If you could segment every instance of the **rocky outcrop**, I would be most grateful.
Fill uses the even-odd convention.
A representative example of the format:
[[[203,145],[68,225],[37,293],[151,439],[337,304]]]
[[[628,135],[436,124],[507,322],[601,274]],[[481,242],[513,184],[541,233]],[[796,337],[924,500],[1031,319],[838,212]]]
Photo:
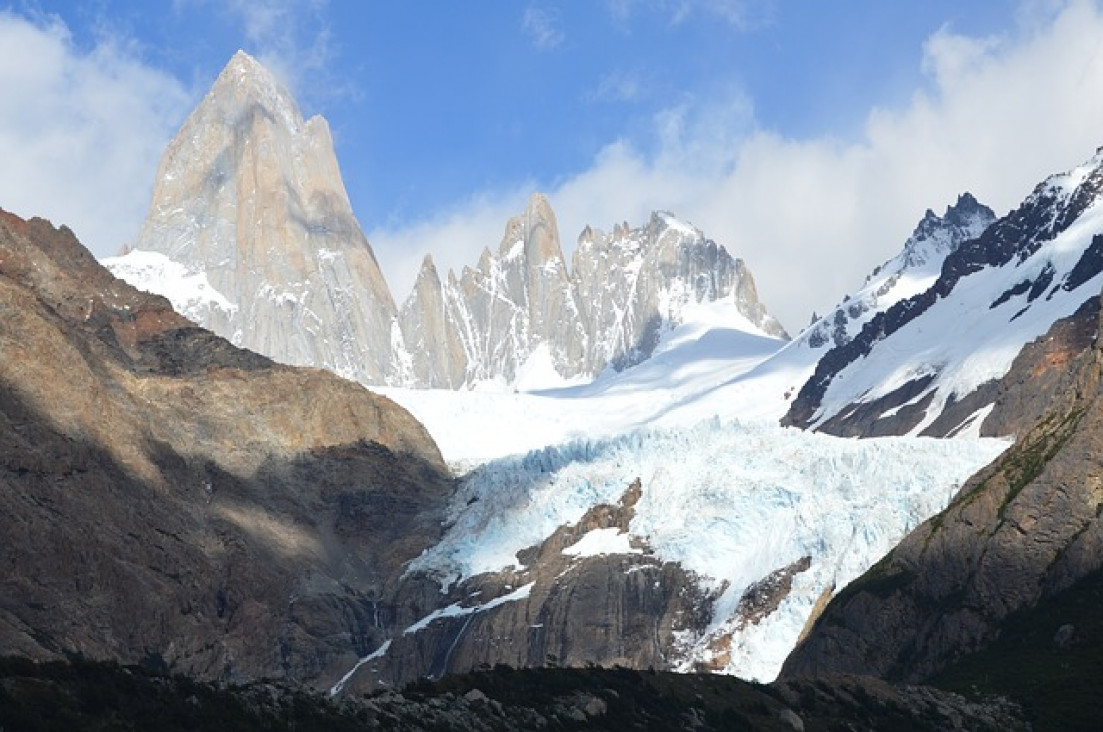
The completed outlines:
[[[238,345],[290,364],[322,367],[365,383],[382,383],[402,370],[391,343],[397,330],[395,304],[370,247],[354,217],[342,181],[327,123],[319,116],[304,121],[289,92],[265,68],[243,52],[236,53],[205,98],[191,114],[164,153],[157,173],[150,210],[130,255],[106,263],[137,286],[169,295],[189,318]],[[180,279],[202,277],[211,290],[205,298],[184,299]]]
[[[436,540],[451,484],[436,446],[420,424],[396,404],[323,371],[280,366],[194,326],[160,297],[137,291],[102,268],[67,229],[2,213],[0,219],[0,351],[0,558],[6,569],[0,581],[0,647],[36,659],[68,654],[154,664],[202,678],[281,677],[327,687],[390,626],[409,624],[411,611],[392,602],[402,565]]]
[[[1074,363],[1093,347],[1098,332],[1100,313],[1100,297],[1088,299],[1072,316],[1056,321],[1046,334],[1025,346],[1013,362],[1011,368],[998,384],[992,410],[981,425],[981,436],[1023,435],[1051,411],[1053,404],[1063,398],[1062,391],[1068,387],[1068,371]]]
[[[521,569],[477,575],[449,588],[444,610],[434,610],[391,641],[383,653],[362,667],[350,681],[350,688],[370,689],[396,685],[428,675],[433,678],[503,664],[516,668],[551,666],[578,667],[599,665],[660,669],[673,668],[679,659],[676,650],[681,632],[699,633],[708,625],[715,596],[699,586],[698,578],[675,563],[661,561],[641,542],[627,539],[627,526],[642,489],[638,480],[627,488],[618,505],[600,504],[590,509],[578,523],[561,527],[545,541],[520,553]],[[583,542],[591,532],[622,534],[624,547],[586,552]],[[430,577],[407,577],[411,587],[436,586]]]
[[[1046,413],[1008,452],[965,485],[946,510],[920,526],[866,574],[838,594],[809,635],[786,662],[783,675],[791,677],[839,671],[871,674],[890,679],[921,680],[989,645],[1014,613],[1032,608],[1045,598],[1053,597],[1103,567],[1103,479],[1098,462],[1103,424],[1100,378],[1103,359],[1096,320],[1094,342],[1083,352],[1054,346],[1058,341],[1075,343],[1082,337],[1084,320],[1099,310],[1097,304],[1056,329],[1052,338],[1034,345],[1020,357],[1016,384],[1006,389],[999,399],[1017,407],[999,421],[1014,428],[1045,403]]]

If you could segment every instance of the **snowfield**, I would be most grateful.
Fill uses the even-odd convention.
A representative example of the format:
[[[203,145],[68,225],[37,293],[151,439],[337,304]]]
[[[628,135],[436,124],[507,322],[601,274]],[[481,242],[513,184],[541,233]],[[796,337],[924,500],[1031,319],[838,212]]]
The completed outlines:
[[[134,250],[120,256],[102,259],[101,263],[115,275],[137,288],[167,297],[177,312],[194,321],[201,322],[209,309],[217,309],[231,314],[238,308],[209,283],[206,273],[190,271],[187,267],[158,252]]]
[[[574,385],[561,382],[556,388],[548,377],[540,381],[540,388],[529,390],[486,381],[472,390],[376,389],[408,409],[429,429],[446,459],[459,474],[490,460],[577,440],[613,437],[653,426],[688,427],[713,417],[779,419],[788,407],[786,391],[794,392],[812,374],[817,354],[797,353],[797,361],[778,352],[787,342],[758,332],[729,302],[695,306],[688,321],[665,333],[652,358],[620,373],[608,370],[590,384]]]

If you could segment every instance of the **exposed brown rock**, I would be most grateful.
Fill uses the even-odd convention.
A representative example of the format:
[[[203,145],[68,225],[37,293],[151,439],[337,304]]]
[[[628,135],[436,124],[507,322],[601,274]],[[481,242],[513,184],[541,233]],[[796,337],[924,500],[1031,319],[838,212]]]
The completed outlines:
[[[397,634],[385,655],[359,671],[349,688],[367,689],[396,684],[427,675],[434,677],[502,664],[515,667],[619,665],[631,668],[671,669],[678,631],[699,631],[709,622],[715,597],[699,589],[695,576],[674,563],[657,560],[638,540],[633,548],[641,553],[577,557],[562,553],[592,529],[626,528],[642,489],[639,479],[627,488],[617,505],[596,505],[575,525],[560,527],[549,539],[517,555],[525,569],[474,576],[452,588],[442,603],[436,584],[410,577],[405,591],[425,593],[401,604],[425,606],[427,612],[452,603],[465,608],[485,605],[531,583],[527,596],[478,611],[437,619],[415,633]]]
[[[1064,589],[1103,566],[1103,443],[1103,399],[1099,390],[1103,355],[1098,336],[1089,349],[1073,356],[1083,337],[1083,323],[1069,323],[1057,329],[1052,339],[1040,343],[1019,362],[1017,393],[1005,392],[1005,403],[1018,405],[1005,413],[1003,425],[1021,424],[1033,412],[1045,409],[1047,414],[998,460],[969,481],[945,511],[920,526],[871,570],[839,593],[807,638],[787,660],[782,674],[788,677],[835,672],[873,674],[887,679],[922,680],[993,641],[1004,620],[1012,613]],[[1091,309],[1081,312],[1082,318],[1092,318]],[[1066,362],[1066,369],[1046,366]]]
[[[279,366],[196,327],[172,311],[167,300],[134,290],[106,272],[66,229],[0,212],[0,537],[0,564],[0,649],[39,658],[75,653],[127,662],[151,661],[204,678],[286,677],[324,686],[330,684],[391,625],[407,623],[409,611],[391,600],[402,565],[437,538],[449,484],[439,452],[421,425],[396,404],[325,372]]]
[[[1013,363],[1008,373],[1000,382],[993,409],[982,424],[981,434],[985,436],[1023,435],[1051,409],[1054,398],[1060,398],[1060,390],[1066,388],[1072,363],[1093,345],[1098,331],[1100,311],[1100,297],[1089,298],[1072,316],[1056,321],[1046,334],[1025,346]]]

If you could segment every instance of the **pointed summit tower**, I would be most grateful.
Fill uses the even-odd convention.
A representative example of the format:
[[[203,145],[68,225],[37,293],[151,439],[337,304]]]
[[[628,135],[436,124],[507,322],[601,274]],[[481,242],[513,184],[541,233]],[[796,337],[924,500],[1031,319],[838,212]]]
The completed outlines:
[[[152,205],[132,253],[113,261],[112,268],[138,285],[157,290],[156,281],[173,280],[178,288],[181,267],[194,284],[191,299],[181,302],[179,292],[164,292],[193,320],[240,345],[286,363],[320,366],[366,383],[380,383],[397,370],[391,345],[392,330],[397,333],[396,307],[372,251],[353,214],[340,174],[327,122],[318,115],[305,121],[290,93],[266,68],[241,50],[234,55],[202,102],[190,115],[162,158],[155,183]],[[175,270],[176,278],[163,276],[165,268]]]

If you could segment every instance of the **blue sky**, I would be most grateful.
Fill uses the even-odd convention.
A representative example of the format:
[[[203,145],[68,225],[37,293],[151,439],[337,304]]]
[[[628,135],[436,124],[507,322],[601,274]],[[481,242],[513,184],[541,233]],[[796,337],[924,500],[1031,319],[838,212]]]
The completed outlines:
[[[767,305],[793,330],[857,285],[871,268],[896,252],[928,206],[940,211],[965,189],[1004,213],[1043,176],[1079,163],[1103,143],[1102,9],[1097,1],[1021,0],[826,3],[789,0],[492,0],[438,1],[212,0],[0,3],[0,93],[0,207],[69,224],[98,255],[112,254],[134,237],[145,211],[158,156],[234,51],[242,47],[282,76],[306,113],[329,119],[350,200],[400,301],[424,252],[448,267],[474,262],[481,247],[496,247],[506,221],[536,189],[550,195],[568,253],[583,225],[642,224],[651,210],[666,209],[686,218],[749,263]]]

